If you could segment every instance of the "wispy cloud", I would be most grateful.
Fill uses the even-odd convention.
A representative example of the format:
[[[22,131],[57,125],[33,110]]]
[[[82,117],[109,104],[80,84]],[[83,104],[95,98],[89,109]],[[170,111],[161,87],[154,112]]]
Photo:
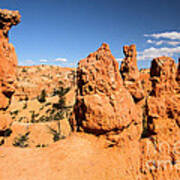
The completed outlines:
[[[67,62],[67,59],[65,58],[57,58],[53,61],[58,62]]]
[[[156,57],[161,56],[172,56],[178,53],[180,53],[180,46],[178,47],[170,48],[164,47],[160,48],[156,48],[152,47],[144,50],[144,51],[138,53],[138,60],[151,60]]]
[[[158,33],[150,34],[144,34],[145,37],[152,37],[157,39],[162,38],[164,38],[174,40],[180,40],[180,32],[173,31],[171,32]]]
[[[157,41],[149,39],[146,41],[146,42],[150,44],[154,44],[158,46],[164,44],[171,45],[172,46],[176,46],[180,44],[180,41],[167,41],[163,40]]]
[[[46,59],[40,59],[39,61],[42,63],[47,63],[49,61]]]
[[[168,44],[174,46],[180,45],[180,41],[169,41]]]
[[[116,60],[120,62],[123,61],[123,58],[116,58]]]

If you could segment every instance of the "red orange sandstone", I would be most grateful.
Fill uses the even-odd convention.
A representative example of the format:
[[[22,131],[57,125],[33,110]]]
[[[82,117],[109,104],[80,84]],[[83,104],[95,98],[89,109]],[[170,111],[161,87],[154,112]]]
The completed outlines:
[[[14,92],[13,81],[14,83],[16,71],[17,59],[16,55],[15,50],[12,44],[9,43],[8,33],[10,29],[13,25],[17,25],[20,21],[20,17],[21,17],[18,11],[14,11],[4,10],[1,9],[0,12],[0,40],[1,38],[0,45],[0,98],[1,100],[0,105],[0,109],[4,109],[8,107],[10,97],[11,97]]]
[[[92,53],[86,58],[80,61],[78,65],[77,74],[77,83],[78,89],[77,98],[77,102],[75,106],[75,125],[77,129],[82,129],[87,132],[91,132],[97,134],[106,133],[112,131],[122,130],[127,127],[136,122],[138,124],[140,119],[136,109],[135,105],[131,96],[128,92],[124,87],[119,71],[119,67],[118,63],[113,56],[107,44],[103,44],[96,52]]]
[[[137,102],[143,99],[144,97],[144,91],[142,87],[142,85],[140,79],[140,74],[137,66],[137,62],[136,55],[137,57],[136,46],[134,45],[130,45],[132,46],[125,46],[124,45],[123,50],[125,57],[123,61],[122,61],[120,70],[124,83],[124,85],[128,90],[132,96],[135,102]]]

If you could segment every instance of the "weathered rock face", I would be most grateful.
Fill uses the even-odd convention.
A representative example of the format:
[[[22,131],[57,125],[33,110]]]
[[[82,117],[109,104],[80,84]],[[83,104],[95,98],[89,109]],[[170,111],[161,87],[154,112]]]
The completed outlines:
[[[10,29],[13,25],[17,25],[20,21],[20,15],[18,11],[0,10],[0,101],[1,99],[0,105],[0,109],[4,109],[8,107],[10,97],[11,97],[14,92],[13,83],[15,76],[16,71],[17,59],[16,55],[15,50],[12,44],[9,43],[8,33]]]
[[[152,90],[151,94],[148,98],[147,100],[148,112],[149,124],[148,122],[149,128],[154,132],[158,132],[155,130],[158,130],[158,126],[162,125],[162,121],[159,119],[167,119],[169,118],[174,120],[179,123],[179,117],[180,113],[179,109],[180,99],[176,91],[177,84],[176,79],[176,67],[175,63],[173,59],[168,57],[158,57],[160,58],[155,58],[152,62],[150,73],[152,82]]]
[[[124,46],[123,48],[123,52],[125,56],[125,58],[122,63],[121,66],[120,70],[123,80],[128,81],[132,81],[136,80],[139,76],[139,71],[137,65],[137,60],[136,58],[137,54],[136,50],[136,46],[134,44],[130,46]]]
[[[108,45],[103,43],[102,45],[96,52],[92,53],[86,58],[80,61],[78,65],[77,74],[77,82],[78,86],[77,99],[74,112],[75,118],[73,125],[74,129],[82,130],[96,134],[106,133],[111,131],[115,131],[122,130],[129,127],[132,124],[139,124],[140,122],[139,114],[137,113],[135,105],[131,96],[128,92],[124,87],[119,71],[119,67],[118,63],[112,55]]]
[[[124,80],[124,84],[125,86],[133,97],[135,101],[136,103],[144,98],[144,93],[140,79],[140,76],[139,71],[137,66],[137,62],[136,55],[137,57],[136,48],[135,44],[130,46],[125,46],[124,45],[123,50],[125,57],[121,65],[120,71],[123,79]]]
[[[150,69],[141,69],[140,72],[140,80],[142,85],[143,91],[144,89],[145,97],[147,97],[148,96],[152,89],[152,83],[150,79]]]
[[[153,90],[152,93],[153,95],[158,97],[168,93],[174,93],[174,89],[175,89],[177,85],[176,82],[176,66],[174,61],[172,58],[166,57],[162,56],[164,57],[161,57],[153,59],[151,66],[150,76],[151,76]]]
[[[176,79],[179,85],[180,85],[180,57],[179,60],[177,71],[177,74],[175,75],[177,75]]]
[[[180,99],[179,95],[176,90],[177,85],[176,80],[176,66],[174,60],[168,57],[158,57],[160,58],[155,58],[152,62],[150,73],[152,82],[152,91],[150,95],[147,100],[147,129],[145,129],[148,137],[141,141],[142,149],[142,164],[141,171],[145,174],[153,179],[180,179],[179,170],[179,142],[180,136],[179,132],[180,122]]]

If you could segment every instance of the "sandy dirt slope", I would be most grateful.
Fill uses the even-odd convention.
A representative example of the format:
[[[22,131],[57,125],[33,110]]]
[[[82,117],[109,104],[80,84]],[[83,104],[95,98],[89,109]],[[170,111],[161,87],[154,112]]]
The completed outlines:
[[[81,179],[92,180],[100,179],[107,180],[131,179],[135,179],[128,170],[126,171],[124,166],[125,162],[120,153],[118,149],[109,148],[105,150],[104,146],[103,141],[99,140],[91,135],[78,134],[74,134],[66,139],[54,144],[47,148],[31,148],[33,149],[28,148],[2,147],[0,149],[0,179],[3,180],[72,180],[77,180]],[[124,173],[124,177],[120,175]]]

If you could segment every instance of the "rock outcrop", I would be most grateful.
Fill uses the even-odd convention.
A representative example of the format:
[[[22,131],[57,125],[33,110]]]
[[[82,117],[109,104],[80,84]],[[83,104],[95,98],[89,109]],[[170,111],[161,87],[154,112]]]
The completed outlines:
[[[124,82],[124,85],[128,90],[132,96],[135,102],[138,102],[144,98],[144,91],[142,87],[142,85],[140,79],[140,74],[137,66],[137,62],[136,55],[137,57],[136,46],[134,45],[130,45],[132,46],[125,46],[124,45],[123,50],[125,57],[121,65],[120,71]]]
[[[177,74],[175,75],[177,75],[176,79],[179,85],[180,85],[180,57],[179,60],[177,71]]]
[[[10,98],[14,92],[13,82],[14,82],[16,72],[17,60],[16,54],[13,45],[9,43],[8,33],[10,29],[13,25],[17,25],[20,21],[20,17],[21,17],[18,11],[0,10],[0,109],[5,109],[8,107]]]
[[[118,63],[113,56],[107,44],[103,44],[96,52],[92,53],[86,58],[80,61],[78,65],[77,74],[77,83],[78,89],[74,114],[73,128],[76,130],[81,130],[92,133],[97,134],[103,134],[111,132],[117,132],[114,134],[124,133],[123,129],[130,129],[131,124],[140,128],[141,120],[131,96],[123,85],[123,81],[119,72],[119,67]],[[138,138],[138,133],[140,134],[142,130],[135,128],[139,130],[135,137]]]
[[[177,86],[176,77],[176,67],[175,63],[173,59],[168,57],[160,57],[153,59],[150,72],[152,83],[152,91],[150,95],[147,99],[146,105],[147,126],[144,127],[144,131],[146,132],[146,137],[149,137],[141,140],[142,156],[142,165],[141,170],[145,176],[154,179],[180,179],[179,172],[179,142],[180,136],[179,132],[180,122],[180,97],[176,90]]]
[[[151,66],[150,74],[153,88],[152,93],[153,96],[160,97],[160,96],[174,93],[174,89],[177,87],[176,78],[176,65],[173,59],[169,57],[162,56],[162,57],[157,58],[153,59]]]
[[[165,56],[153,59],[150,72],[152,84],[152,89],[151,94],[148,98],[147,100],[148,112],[148,119],[149,130],[152,132],[157,133],[159,129],[160,128],[157,128],[162,126],[163,119],[173,119],[176,123],[179,122],[180,114],[179,108],[180,100],[179,96],[176,92],[177,85],[176,78],[176,66],[174,60],[171,58],[167,57],[163,57]]]

